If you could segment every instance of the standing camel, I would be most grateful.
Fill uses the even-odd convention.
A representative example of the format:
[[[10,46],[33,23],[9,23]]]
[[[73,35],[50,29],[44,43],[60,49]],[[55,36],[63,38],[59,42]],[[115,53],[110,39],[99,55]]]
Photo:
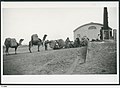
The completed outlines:
[[[4,43],[6,47],[6,52],[5,50],[7,56],[9,54],[8,50],[10,49],[8,48],[15,48],[15,54],[18,54],[16,52],[19,45],[21,45],[21,44],[24,39],[20,39],[19,42],[20,43],[17,43],[15,38],[6,38]]]
[[[32,52],[31,53],[31,48],[33,45],[37,45],[38,47],[38,53],[40,51],[39,48],[42,44],[43,45],[44,42],[47,36],[48,35],[44,35],[43,40],[41,40],[40,37],[39,39],[37,34],[33,34],[31,37],[31,41],[29,43],[29,50],[31,54]]]

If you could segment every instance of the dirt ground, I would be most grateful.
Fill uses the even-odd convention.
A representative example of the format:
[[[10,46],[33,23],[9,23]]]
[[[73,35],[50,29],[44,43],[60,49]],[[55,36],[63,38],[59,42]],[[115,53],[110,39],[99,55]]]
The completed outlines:
[[[55,75],[53,74],[58,75],[82,74],[115,74],[117,73],[116,58],[116,52],[115,48],[110,48],[105,50],[99,51],[97,52],[99,53],[94,53],[96,52],[95,50],[92,58],[86,58],[86,52],[87,54],[88,48],[86,47],[74,48],[55,50],[53,50],[49,48],[46,52],[44,49],[44,47],[40,47],[40,52],[37,52],[37,46],[32,47],[32,53],[29,53],[27,45],[26,47],[19,47],[17,53],[18,54],[14,54],[14,49],[10,49],[9,51],[10,53],[11,54],[6,56],[4,53],[3,58],[3,74],[6,75]],[[112,44],[111,47],[114,47],[114,44]],[[85,58],[86,60],[86,62],[84,64]],[[111,52],[110,50],[111,49]]]

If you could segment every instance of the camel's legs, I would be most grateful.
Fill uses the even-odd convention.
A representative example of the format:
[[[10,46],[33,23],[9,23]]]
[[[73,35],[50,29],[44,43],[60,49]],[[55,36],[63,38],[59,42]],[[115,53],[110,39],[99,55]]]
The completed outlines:
[[[7,46],[6,48],[6,52],[5,50],[6,54],[7,55],[10,53],[8,52],[9,48]]]
[[[38,53],[40,50],[39,49],[40,45],[38,45]]]
[[[29,46],[29,50],[31,54],[31,46]]]
[[[30,53],[32,53],[31,50],[32,42],[29,42],[29,49]]]
[[[5,51],[5,52],[7,56],[7,47]]]
[[[17,49],[17,46],[15,49],[15,54],[18,54],[16,53]]]
[[[41,43],[43,48],[44,45],[44,41]]]
[[[47,43],[45,43],[44,46],[45,46],[45,50],[47,50]]]

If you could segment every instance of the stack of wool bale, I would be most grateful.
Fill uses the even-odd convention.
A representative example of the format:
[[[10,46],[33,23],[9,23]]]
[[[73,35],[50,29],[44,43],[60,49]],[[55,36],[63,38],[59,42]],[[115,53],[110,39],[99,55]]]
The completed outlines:
[[[17,43],[15,38],[12,38],[11,41],[11,45],[12,47],[17,46]]]
[[[31,40],[34,41],[38,41],[38,35],[37,34],[33,34],[31,37]]]
[[[55,41],[58,43],[60,49],[64,47],[65,45],[65,43],[63,39],[59,39]]]
[[[49,44],[50,46],[50,48],[54,48],[56,44],[56,41],[55,40],[51,40]]]
[[[49,44],[50,46],[50,48],[55,49],[59,49],[63,48],[65,44],[63,40],[61,39],[57,39],[59,40],[51,40]]]
[[[86,37],[83,37],[81,40],[81,45],[83,46],[87,46],[89,41],[90,40]]]
[[[6,38],[5,43],[6,44],[10,45],[12,47],[17,46],[17,43],[15,38],[10,39],[12,38]]]

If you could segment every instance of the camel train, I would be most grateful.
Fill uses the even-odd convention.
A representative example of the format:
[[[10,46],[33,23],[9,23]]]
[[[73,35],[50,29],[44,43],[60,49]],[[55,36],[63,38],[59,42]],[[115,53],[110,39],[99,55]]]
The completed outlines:
[[[15,38],[6,38],[4,43],[6,48],[6,52],[5,50],[7,56],[9,54],[8,50],[10,49],[8,48],[15,48],[15,54],[17,54],[17,51],[16,53],[18,46],[20,46],[22,42],[24,39],[20,39],[18,44],[18,42],[17,42]]]
[[[47,46],[46,44],[47,44],[49,44],[50,48],[54,49],[53,50],[57,49],[68,48],[74,48],[83,46],[87,46],[87,45],[89,41],[89,37],[88,39],[85,35],[82,39],[81,37],[81,42],[79,38],[76,38],[74,42],[72,40],[71,42],[68,36],[67,39],[65,41],[62,39],[53,40],[49,41],[50,40],[45,41],[46,43],[45,46],[46,45],[46,48]],[[46,50],[48,49],[44,49]]]
[[[42,40],[39,38],[37,34],[33,34],[31,37],[31,41],[29,41],[29,52],[32,53],[31,48],[33,45],[37,45],[38,47],[38,53],[40,51],[39,48],[41,46],[45,46],[45,49],[46,51],[49,43],[50,48],[54,49],[53,50],[57,49],[68,48],[74,48],[78,47],[85,46],[88,44],[89,39],[85,36],[82,38],[81,37],[81,41],[79,38],[76,38],[74,42],[72,40],[71,42],[68,36],[67,39],[65,41],[62,39],[52,40],[48,41],[50,40],[46,40],[47,35],[46,34],[44,35]],[[15,38],[6,38],[5,41],[5,43],[4,43],[6,47],[6,52],[5,50],[7,56],[9,54],[8,50],[10,49],[8,48],[15,48],[15,55],[18,47],[18,45],[19,47],[24,39],[20,39],[19,43],[17,43]]]

